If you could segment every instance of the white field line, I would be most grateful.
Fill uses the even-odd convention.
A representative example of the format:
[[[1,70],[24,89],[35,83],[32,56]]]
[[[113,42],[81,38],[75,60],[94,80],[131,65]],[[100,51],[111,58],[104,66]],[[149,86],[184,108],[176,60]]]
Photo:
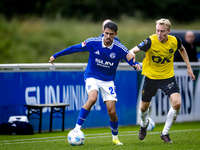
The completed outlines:
[[[27,139],[11,140],[6,140],[0,141],[0,145],[8,145],[19,144],[32,143],[41,142],[58,141],[67,140],[67,136],[57,136],[55,137],[51,137],[35,138]],[[97,134],[85,134],[86,139],[102,138],[111,137],[111,133],[101,133]],[[121,136],[138,135],[138,131],[130,131],[126,132],[120,132],[118,136]],[[188,129],[184,130],[174,130],[170,131],[170,133],[175,132],[188,132],[199,131],[200,129]],[[148,132],[148,134],[159,134],[162,132]]]

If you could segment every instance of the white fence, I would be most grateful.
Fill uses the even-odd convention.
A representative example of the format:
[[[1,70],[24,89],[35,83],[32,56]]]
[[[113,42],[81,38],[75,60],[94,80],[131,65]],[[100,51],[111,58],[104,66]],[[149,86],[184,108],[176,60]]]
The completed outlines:
[[[51,70],[49,71],[56,70],[74,70],[72,69],[79,70],[85,70],[86,66],[87,68],[87,63],[54,63],[54,65],[53,65],[50,63],[26,63],[22,64],[0,64],[0,72],[7,72],[12,71],[16,72],[25,71],[44,70]],[[130,70],[133,68],[127,64],[128,63],[123,62],[121,63],[119,63],[118,70]],[[183,62],[175,62],[174,64],[174,68],[186,68],[186,64]],[[200,69],[200,62],[192,62],[190,63],[193,69]],[[140,63],[140,64],[142,68],[142,63]]]

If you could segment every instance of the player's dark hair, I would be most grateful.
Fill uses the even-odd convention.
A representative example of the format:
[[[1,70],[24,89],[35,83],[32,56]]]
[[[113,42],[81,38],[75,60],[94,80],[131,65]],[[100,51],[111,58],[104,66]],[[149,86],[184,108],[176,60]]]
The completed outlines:
[[[109,21],[111,22],[106,23],[104,26],[104,31],[107,27],[108,28],[114,31],[115,32],[117,32],[118,28],[117,24],[113,22]]]

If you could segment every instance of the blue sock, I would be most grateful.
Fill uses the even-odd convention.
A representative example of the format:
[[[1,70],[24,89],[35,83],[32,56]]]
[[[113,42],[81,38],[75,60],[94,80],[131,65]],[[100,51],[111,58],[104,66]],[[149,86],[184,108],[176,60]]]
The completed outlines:
[[[118,121],[114,122],[110,121],[110,125],[112,134],[114,135],[118,135]]]
[[[81,126],[82,126],[82,125],[86,119],[86,118],[88,115],[90,111],[87,110],[83,108],[82,107],[79,113],[79,115],[77,120],[77,124]]]

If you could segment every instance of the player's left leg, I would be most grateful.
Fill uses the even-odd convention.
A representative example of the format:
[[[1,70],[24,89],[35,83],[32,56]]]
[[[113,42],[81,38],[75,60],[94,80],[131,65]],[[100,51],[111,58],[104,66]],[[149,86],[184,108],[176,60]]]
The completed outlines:
[[[103,100],[106,105],[109,117],[110,117],[110,125],[113,138],[113,143],[116,145],[122,145],[124,144],[120,142],[118,138],[118,117],[117,117],[115,104],[117,101],[117,95],[115,90],[115,86],[113,81],[102,81],[100,82],[99,82],[101,94]]]
[[[160,136],[162,140],[163,139],[165,142],[166,143],[173,143],[169,136],[169,133],[168,133],[174,122],[176,121],[177,117],[178,114],[181,106],[181,97],[179,93],[178,94],[178,90],[177,92],[173,93],[170,95],[171,107],[167,115],[167,117],[163,131],[162,131]],[[176,88],[175,90],[177,90]]]
[[[108,100],[106,101],[105,102],[105,103],[107,107],[108,114],[110,118],[110,124],[111,130],[113,137],[113,143],[116,145],[122,145],[124,144],[120,142],[118,138],[118,118],[116,113],[116,109],[115,105],[116,101]]]

